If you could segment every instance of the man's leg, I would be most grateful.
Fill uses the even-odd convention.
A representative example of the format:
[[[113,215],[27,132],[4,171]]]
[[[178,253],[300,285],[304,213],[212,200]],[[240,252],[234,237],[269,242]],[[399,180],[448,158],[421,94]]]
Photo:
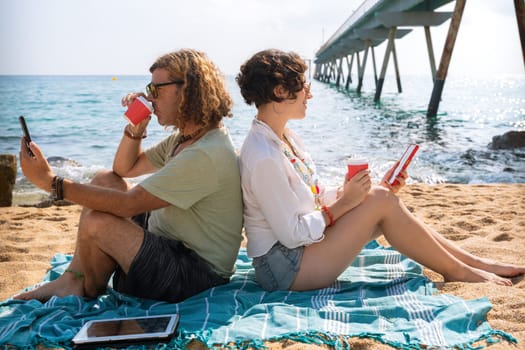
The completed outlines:
[[[23,300],[35,299],[46,301],[52,296],[62,296],[71,295],[95,297],[106,290],[107,282],[118,264],[126,273],[142,243],[144,234],[143,229],[129,220],[105,213],[99,212],[84,208],[81,214],[75,252],[71,263],[65,273],[57,279],[28,292],[19,294],[14,298]],[[112,172],[104,172],[96,175],[91,183],[99,185],[119,189],[124,191],[128,189],[127,183]]]
[[[83,282],[84,296],[95,297],[105,292],[109,279],[119,264],[126,274],[134,258],[139,250],[144,238],[144,233],[143,229],[129,220],[117,217],[110,214],[93,211],[86,214],[82,222],[79,226],[76,253],[70,267],[72,271],[83,273]]]

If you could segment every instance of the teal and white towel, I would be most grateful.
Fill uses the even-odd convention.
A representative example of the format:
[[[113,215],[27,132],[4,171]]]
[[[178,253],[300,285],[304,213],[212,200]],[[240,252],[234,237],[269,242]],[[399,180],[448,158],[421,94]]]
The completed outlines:
[[[181,317],[177,335],[167,346],[159,344],[159,348],[180,348],[193,339],[199,340],[211,347],[230,346],[234,348],[262,348],[264,340],[288,339],[307,343],[326,344],[336,348],[347,348],[346,338],[353,336],[368,338],[402,349],[447,348],[471,349],[478,340],[490,342],[505,341],[516,343],[516,339],[507,333],[492,329],[485,318],[491,307],[489,299],[466,300],[449,295],[438,294],[433,285],[422,273],[422,266],[394,251],[371,242],[360,254],[351,267],[329,288],[305,292],[266,292],[256,285],[250,259],[242,248],[236,263],[237,271],[229,284],[208,290],[177,304],[173,304],[130,297],[108,289],[108,293],[96,299],[89,299],[71,296],[59,298],[54,297],[44,304],[34,300],[26,302],[9,299],[0,304],[0,346],[12,345],[23,348],[33,348],[39,343],[51,347],[71,347],[71,339],[87,320],[101,318],[179,313]],[[57,255],[52,260],[52,268],[45,277],[44,282],[57,278],[69,264],[71,256]]]

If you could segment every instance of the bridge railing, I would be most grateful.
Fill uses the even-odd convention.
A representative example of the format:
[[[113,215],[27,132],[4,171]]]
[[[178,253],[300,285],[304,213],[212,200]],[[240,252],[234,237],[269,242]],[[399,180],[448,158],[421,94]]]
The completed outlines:
[[[377,5],[377,4],[383,0],[367,0],[362,3],[352,14],[336,31],[318,51],[318,53],[321,53],[350,28],[354,25],[357,20],[364,16],[364,14]]]

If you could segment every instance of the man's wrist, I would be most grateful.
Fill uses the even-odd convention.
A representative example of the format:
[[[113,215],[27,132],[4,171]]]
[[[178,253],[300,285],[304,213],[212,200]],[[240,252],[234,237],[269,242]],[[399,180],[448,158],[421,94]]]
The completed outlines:
[[[134,140],[139,140],[143,139],[147,137],[147,133],[145,129],[142,133],[135,133],[129,129],[129,124],[125,126],[124,133],[125,136]]]
[[[51,187],[52,190],[51,193],[53,200],[63,200],[64,198],[63,185],[64,178],[63,178],[59,176],[54,176],[52,180]]]

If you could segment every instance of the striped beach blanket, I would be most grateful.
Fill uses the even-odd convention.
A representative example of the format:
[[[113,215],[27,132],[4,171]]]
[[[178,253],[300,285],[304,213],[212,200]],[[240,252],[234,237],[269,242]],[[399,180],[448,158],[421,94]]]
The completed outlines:
[[[422,266],[394,251],[371,241],[354,262],[336,282],[328,288],[306,292],[291,292],[287,291],[267,292],[256,285],[250,259],[242,248],[236,263],[237,270],[229,284],[211,289],[177,304],[134,298],[116,292],[109,287],[107,294],[95,299],[73,297],[52,298],[47,302],[6,300],[0,303],[0,345],[33,348],[38,344],[54,347],[71,348],[71,339],[87,320],[106,318],[179,313],[181,317],[177,335],[166,345],[159,344],[158,348],[182,348],[190,341],[200,341],[209,347],[252,348],[263,348],[266,340],[287,340],[328,345],[334,348],[349,348],[348,337],[370,338],[400,349],[441,348],[477,349],[488,343],[500,341],[517,342],[510,334],[492,329],[485,318],[491,306],[488,299],[465,300],[451,295],[438,294],[433,285],[422,273]],[[43,281],[56,279],[68,265],[71,257],[59,254],[52,259],[52,267]]]

